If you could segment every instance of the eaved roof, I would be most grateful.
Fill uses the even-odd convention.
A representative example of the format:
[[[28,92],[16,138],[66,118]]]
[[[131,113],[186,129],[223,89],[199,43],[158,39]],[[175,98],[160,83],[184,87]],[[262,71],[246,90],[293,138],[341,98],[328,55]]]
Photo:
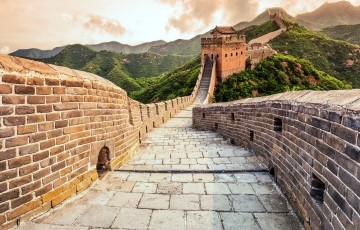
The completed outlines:
[[[216,26],[211,32],[212,35],[215,31],[217,31],[221,34],[232,34],[236,33],[236,31],[233,27],[229,26]]]

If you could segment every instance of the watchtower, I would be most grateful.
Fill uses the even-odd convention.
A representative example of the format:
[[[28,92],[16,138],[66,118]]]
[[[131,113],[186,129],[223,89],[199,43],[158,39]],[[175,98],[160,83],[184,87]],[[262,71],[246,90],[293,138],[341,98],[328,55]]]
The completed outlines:
[[[246,54],[246,41],[244,35],[238,35],[233,27],[220,27],[216,26],[211,32],[212,37],[206,38],[201,38],[201,46],[202,64],[204,65],[207,57],[211,59],[216,61],[216,73],[218,80],[223,81],[229,76],[234,73],[239,72],[245,70]]]

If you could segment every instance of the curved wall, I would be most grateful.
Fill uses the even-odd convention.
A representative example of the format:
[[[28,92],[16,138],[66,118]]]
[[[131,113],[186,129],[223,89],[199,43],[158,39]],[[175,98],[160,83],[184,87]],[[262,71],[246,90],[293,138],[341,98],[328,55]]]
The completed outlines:
[[[198,106],[193,109],[193,127],[202,130],[214,130],[231,139],[234,143],[245,147],[255,152],[260,160],[268,167],[275,180],[296,207],[307,229],[355,229],[360,226],[360,90],[318,92],[314,91],[304,91],[285,93],[266,97],[247,99],[232,102]]]
[[[0,222],[1,228],[9,228],[37,214],[47,210],[88,187],[92,182],[98,178],[96,167],[100,150],[105,146],[109,149],[110,163],[112,167],[124,163],[139,145],[145,134],[155,127],[165,122],[183,108],[191,104],[195,97],[201,80],[201,73],[192,95],[158,103],[145,105],[128,98],[126,92],[112,83],[98,76],[92,74],[61,67],[0,54]]]

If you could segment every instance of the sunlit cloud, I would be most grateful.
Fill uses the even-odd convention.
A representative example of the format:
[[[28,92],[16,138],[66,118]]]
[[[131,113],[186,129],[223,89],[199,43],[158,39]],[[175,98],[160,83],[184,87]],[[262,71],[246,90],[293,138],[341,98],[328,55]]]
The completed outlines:
[[[8,46],[4,46],[0,48],[0,54],[8,54],[10,51],[10,47]]]
[[[97,30],[108,33],[114,35],[121,35],[125,33],[126,31],[125,27],[122,26],[118,21],[106,19],[98,15],[90,15],[89,19],[83,24],[84,28],[88,29],[89,30]]]

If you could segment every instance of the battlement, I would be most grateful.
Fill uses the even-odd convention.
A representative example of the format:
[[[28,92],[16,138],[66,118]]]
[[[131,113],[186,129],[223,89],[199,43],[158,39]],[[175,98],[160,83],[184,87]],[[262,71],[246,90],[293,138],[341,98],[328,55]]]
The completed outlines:
[[[201,45],[223,45],[231,43],[245,43],[246,41],[245,35],[233,35],[229,36],[225,36],[213,37],[201,38]]]

